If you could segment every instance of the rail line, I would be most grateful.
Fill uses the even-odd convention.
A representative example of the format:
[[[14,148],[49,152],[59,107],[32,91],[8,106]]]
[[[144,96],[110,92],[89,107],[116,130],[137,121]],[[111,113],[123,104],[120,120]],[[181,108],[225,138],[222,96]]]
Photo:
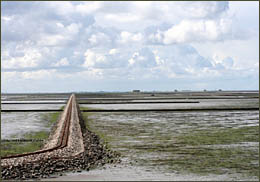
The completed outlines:
[[[68,140],[70,132],[69,131],[71,121],[72,103],[72,101],[74,100],[70,99],[68,101],[68,107],[64,123],[63,124],[62,130],[61,132],[61,136],[59,140],[57,145],[51,148],[46,149],[42,150],[20,154],[11,155],[3,157],[0,158],[2,159],[8,159],[12,158],[23,157],[31,155],[40,154],[53,151],[56,150],[61,149],[67,146],[68,144]]]

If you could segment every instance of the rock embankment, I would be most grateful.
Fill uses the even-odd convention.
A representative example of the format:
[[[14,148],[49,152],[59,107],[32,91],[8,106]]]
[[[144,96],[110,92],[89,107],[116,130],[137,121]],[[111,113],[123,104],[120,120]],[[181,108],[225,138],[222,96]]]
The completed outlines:
[[[119,161],[118,154],[107,149],[100,141],[99,137],[94,133],[90,131],[85,127],[85,123],[81,116],[81,114],[74,95],[72,95],[68,103],[72,102],[71,124],[70,125],[69,132],[68,143],[67,147],[50,152],[29,156],[8,159],[4,159],[1,161],[2,175],[2,179],[21,179],[44,178],[56,173],[62,174],[62,172],[74,170],[79,171],[84,170],[88,170],[98,165],[103,165],[106,163],[111,163]],[[44,147],[44,149],[54,146],[60,138],[58,133],[60,132],[64,121],[61,121],[65,119],[64,113],[66,113],[68,109],[67,104],[61,117],[60,121],[58,121],[56,129],[54,133],[49,138],[51,143],[47,143]]]

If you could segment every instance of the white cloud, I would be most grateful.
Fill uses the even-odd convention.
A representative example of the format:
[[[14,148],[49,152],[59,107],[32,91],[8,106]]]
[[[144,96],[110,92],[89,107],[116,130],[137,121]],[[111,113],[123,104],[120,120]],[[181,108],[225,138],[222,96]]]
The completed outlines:
[[[164,36],[162,31],[158,30],[156,33],[152,34],[149,35],[147,39],[153,43],[162,43],[163,41]]]
[[[156,66],[156,64],[155,57],[152,51],[148,48],[143,48],[138,51],[139,52],[134,52],[129,60],[128,59],[129,66],[140,67],[140,68],[151,67]]]
[[[182,11],[182,12],[184,15],[196,18],[216,18],[220,15],[225,12],[229,9],[229,2],[224,1],[220,2],[216,1],[195,1],[193,2],[182,2],[180,3]]]
[[[1,20],[8,21],[9,21],[13,19],[13,17],[9,16],[1,16]]]
[[[65,44],[67,40],[63,35],[58,35],[58,34],[56,35],[42,35],[39,41],[38,40],[38,45],[41,46],[61,46]]]
[[[60,15],[64,15],[67,16],[75,11],[75,8],[71,2],[67,1],[62,2],[54,1],[49,1],[45,2],[47,6],[48,6],[53,9],[51,10],[54,11],[58,14]]]
[[[136,42],[141,42],[143,39],[143,35],[140,33],[133,33],[126,31],[122,31],[120,35],[120,39],[119,42],[123,44],[131,43]]]
[[[251,80],[259,77],[258,69],[259,65],[259,18],[258,3],[246,2],[207,2],[106,2],[3,2],[4,7],[1,13],[1,20],[2,44],[1,51],[2,71],[10,83],[19,78],[34,79],[45,80],[44,76],[58,80],[67,79],[72,82],[81,84],[84,76],[90,79],[111,80],[124,80],[132,79],[133,83],[141,79],[153,82],[155,78],[162,81],[182,78],[186,80],[193,78],[203,79],[208,77],[225,79],[225,77],[239,79],[246,78]],[[47,71],[53,66],[57,69],[56,73]],[[34,70],[29,72],[24,70]]]
[[[120,23],[129,23],[134,22],[140,20],[139,17],[139,16],[128,13],[122,13],[120,14],[107,14],[103,17],[108,21],[112,21],[110,20]]]
[[[57,70],[37,70],[39,71],[35,71],[21,72],[20,74],[22,78],[27,79],[31,79],[36,80],[45,78],[43,79],[45,79],[49,77],[52,77],[53,75],[56,71]]]
[[[15,57],[11,57],[9,52],[5,51],[3,52],[5,52],[2,58],[2,68],[9,69],[26,68],[30,68],[37,67],[41,61],[42,55],[38,50],[34,49],[27,49],[23,51],[22,56]]]
[[[109,52],[109,54],[114,55],[114,54],[118,54],[119,52],[119,50],[114,48],[115,49],[111,49]]]
[[[214,41],[223,40],[228,37],[227,36],[231,34],[231,21],[227,19],[221,19],[217,21],[213,20],[192,20],[194,21],[186,20],[182,21],[181,23],[172,27],[168,30],[164,32],[164,36],[163,43],[167,44],[180,43],[194,42],[199,41],[197,42],[206,41]]]
[[[64,28],[64,25],[62,23],[58,22],[56,23],[57,27],[62,28]]]
[[[69,64],[69,63],[66,57],[64,58],[63,58],[59,61],[56,63],[52,65],[58,67],[61,66],[68,66]]]
[[[93,78],[103,78],[104,74],[103,76],[103,70],[101,69],[95,68],[91,68],[93,69],[89,69],[88,71],[82,72],[88,75],[86,76],[89,76]]]
[[[213,62],[214,66],[219,68],[220,66],[224,67],[228,69],[228,68],[232,68],[234,64],[233,58],[232,58],[229,56],[227,57],[223,55],[219,54],[217,54],[215,53],[212,58],[213,60]]]
[[[1,75],[2,81],[9,80],[13,80],[11,79],[17,78],[17,72],[13,71],[14,72],[5,72],[1,71]]]
[[[88,68],[101,66],[106,64],[107,62],[107,60],[105,56],[99,53],[97,53],[94,51],[89,49],[85,52],[84,57],[85,55],[85,61],[83,65],[83,66]]]
[[[81,23],[77,24],[75,23],[73,23],[71,24],[66,27],[68,34],[73,35],[77,34],[82,26],[82,24]]]
[[[41,46],[64,46],[70,42],[70,41],[74,41],[75,37],[76,39],[78,35],[82,26],[82,24],[80,23],[72,23],[66,26],[65,26],[61,23],[59,22],[55,25],[59,27],[59,31],[56,33],[51,33],[45,32],[41,34],[37,35],[38,36],[39,36],[38,40],[36,40],[38,45]]]
[[[221,17],[224,13],[228,11],[229,7],[229,2],[146,2],[138,1],[136,2],[118,2],[116,6],[110,5],[114,3],[108,2],[104,2],[103,7],[96,11],[96,23],[101,26],[112,27],[110,26],[117,27],[121,29],[126,29],[132,31],[138,29],[144,29],[145,27],[161,23],[163,21],[170,24],[175,24],[179,22],[183,19],[188,19],[211,18],[213,19]]]
[[[109,37],[103,33],[101,32],[97,32],[99,33],[93,34],[91,36],[88,40],[91,44],[96,46],[101,44],[105,45],[103,44],[109,44],[111,41]]]
[[[97,11],[101,8],[103,7],[104,2],[96,1],[90,2],[90,1],[88,2],[82,2],[78,5],[75,6],[75,10],[80,13],[84,15],[91,14],[95,13]]]

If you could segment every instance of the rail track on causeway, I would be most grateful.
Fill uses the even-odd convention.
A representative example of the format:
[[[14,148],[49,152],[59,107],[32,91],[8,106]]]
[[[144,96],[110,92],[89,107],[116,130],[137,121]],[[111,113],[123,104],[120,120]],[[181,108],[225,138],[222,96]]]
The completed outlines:
[[[53,147],[45,149],[32,152],[25,153],[12,155],[7,156],[0,158],[3,159],[10,159],[12,158],[23,157],[38,154],[40,154],[53,151],[56,150],[61,149],[67,146],[68,142],[69,132],[70,123],[71,119],[72,105],[72,99],[69,99],[68,104],[67,102],[68,108],[63,125],[61,133],[60,138],[57,145]]]
[[[58,173],[62,174],[63,171],[80,170],[87,170],[91,167],[100,164],[104,165],[106,162],[110,162],[108,159],[114,158],[115,154],[104,146],[99,140],[99,137],[85,127],[83,118],[82,118],[78,104],[77,104],[75,95],[73,94],[69,99],[55,126],[55,130],[51,134],[41,150],[39,150],[32,152],[7,156],[1,158],[1,164],[2,172],[1,170],[2,179],[22,179],[45,178],[52,174]]]

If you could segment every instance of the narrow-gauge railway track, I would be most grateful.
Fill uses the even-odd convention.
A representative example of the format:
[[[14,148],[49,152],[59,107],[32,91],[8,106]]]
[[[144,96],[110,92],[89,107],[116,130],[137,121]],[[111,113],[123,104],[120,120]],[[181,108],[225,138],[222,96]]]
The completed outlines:
[[[1,157],[1,159],[8,159],[22,157],[38,154],[40,154],[53,151],[56,150],[61,149],[67,146],[68,144],[68,140],[70,132],[69,130],[71,121],[72,105],[73,100],[72,99],[73,95],[68,101],[68,107],[64,123],[63,124],[62,130],[61,133],[59,141],[58,139],[58,143],[56,146],[46,149],[36,151],[32,152],[25,153],[12,155],[6,156],[5,157]]]
[[[60,174],[65,171],[86,169],[87,170],[98,165],[103,165],[108,162],[108,163],[119,161],[110,158],[118,157],[119,155],[107,149],[106,146],[101,143],[99,138],[97,135],[86,128],[85,123],[81,115],[79,106],[77,103],[75,95],[73,94],[68,101],[63,112],[58,120],[54,130],[41,150],[33,152],[3,157],[1,161],[1,175],[2,179],[7,180],[11,179],[20,180],[40,178],[45,178],[56,173]]]

